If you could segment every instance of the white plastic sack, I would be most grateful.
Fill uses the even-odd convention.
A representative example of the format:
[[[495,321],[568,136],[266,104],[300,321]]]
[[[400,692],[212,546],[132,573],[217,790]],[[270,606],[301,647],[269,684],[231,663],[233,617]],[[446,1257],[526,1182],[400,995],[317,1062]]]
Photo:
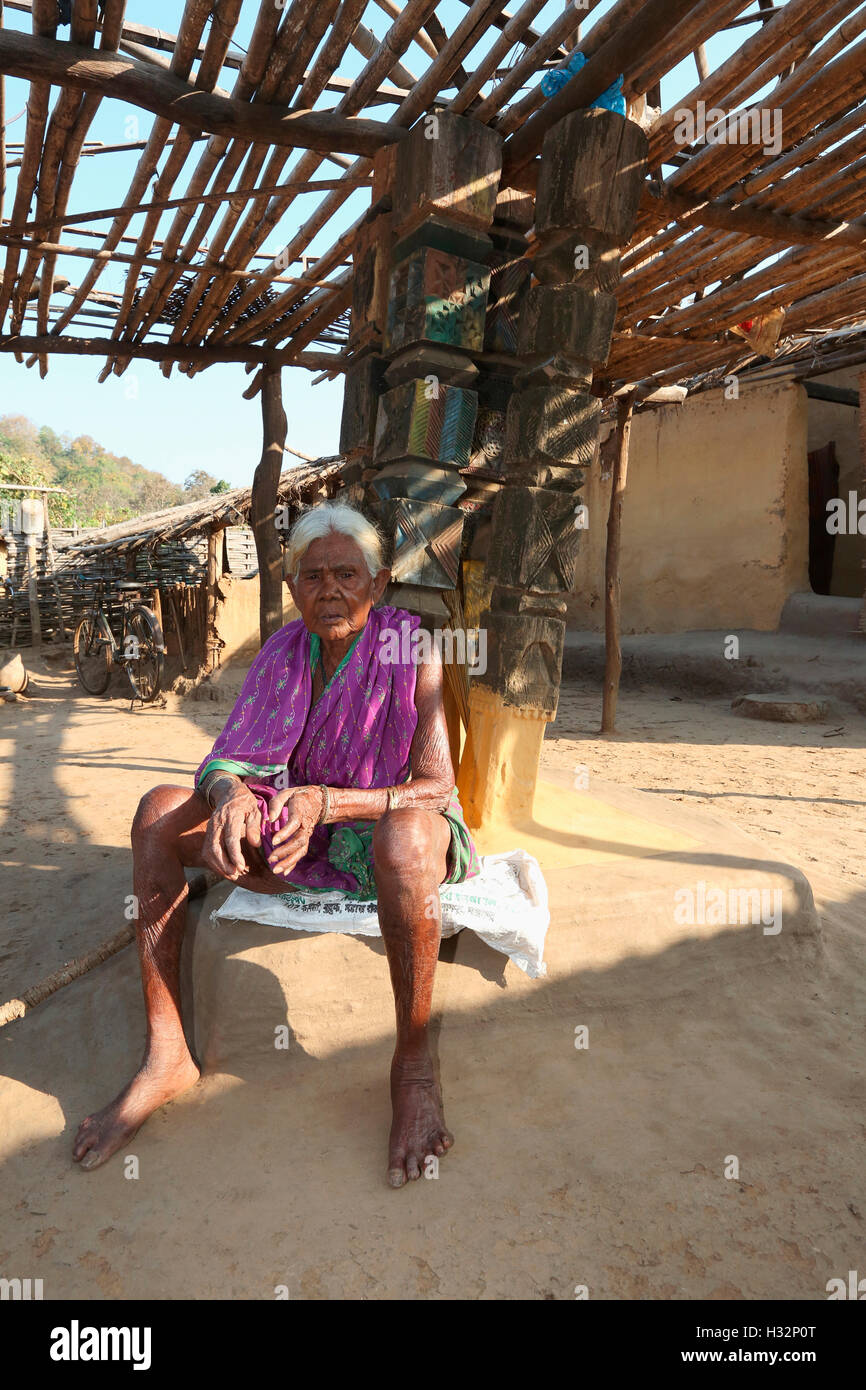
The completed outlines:
[[[534,979],[547,973],[543,957],[544,943],[550,917],[546,884],[536,859],[520,849],[480,857],[481,873],[462,883],[441,887],[442,935],[448,938],[468,926],[490,947],[506,954],[520,969]],[[293,930],[381,936],[375,900],[364,901],[347,898],[339,891],[311,894],[296,892],[272,895],[255,893],[237,886],[221,906],[211,912],[211,921],[241,920]]]

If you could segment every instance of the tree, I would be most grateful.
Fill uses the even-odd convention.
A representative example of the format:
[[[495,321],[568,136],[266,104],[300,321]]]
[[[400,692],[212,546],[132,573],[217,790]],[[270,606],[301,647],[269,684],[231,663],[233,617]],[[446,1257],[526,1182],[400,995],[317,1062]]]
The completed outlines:
[[[183,487],[186,501],[199,500],[210,495],[218,481],[215,477],[204,470],[197,469],[186,477]]]

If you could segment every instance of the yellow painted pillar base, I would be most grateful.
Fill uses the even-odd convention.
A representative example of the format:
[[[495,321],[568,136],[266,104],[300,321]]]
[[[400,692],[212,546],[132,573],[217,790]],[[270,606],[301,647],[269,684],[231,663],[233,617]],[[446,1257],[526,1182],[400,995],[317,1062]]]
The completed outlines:
[[[539,779],[539,762],[547,719],[538,711],[505,705],[500,696],[475,684],[470,691],[470,724],[457,782],[462,809],[479,854],[486,855],[521,848],[536,858],[543,871],[607,862],[615,866],[630,858],[695,849],[698,842],[679,831],[632,811],[621,809],[575,784],[571,786]]]
[[[538,711],[506,705],[500,696],[482,686],[473,685],[470,694],[470,722],[458,778],[458,792],[467,824],[473,832],[485,830],[494,825],[505,828],[522,825],[532,818],[540,755],[547,719]]]

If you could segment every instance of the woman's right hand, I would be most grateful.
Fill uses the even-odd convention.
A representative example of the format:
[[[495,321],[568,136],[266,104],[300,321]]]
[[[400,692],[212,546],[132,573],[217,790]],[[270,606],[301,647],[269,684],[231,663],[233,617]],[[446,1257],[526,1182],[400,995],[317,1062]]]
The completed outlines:
[[[202,857],[205,864],[226,879],[234,880],[251,871],[243,856],[242,840],[247,839],[251,845],[258,848],[261,844],[261,816],[256,798],[245,785],[240,784],[231,788],[217,801],[209,821],[202,850]]]

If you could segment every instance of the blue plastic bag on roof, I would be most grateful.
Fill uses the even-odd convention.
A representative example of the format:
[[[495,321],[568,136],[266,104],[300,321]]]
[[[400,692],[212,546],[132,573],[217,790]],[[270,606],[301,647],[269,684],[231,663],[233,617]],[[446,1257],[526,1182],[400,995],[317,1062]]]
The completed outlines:
[[[563,88],[583,67],[587,60],[581,52],[575,51],[565,66],[548,72],[541,81],[540,88],[545,98],[550,98]],[[592,107],[600,107],[626,116],[626,104],[622,88],[624,79],[621,74],[612,85],[592,103]]]

